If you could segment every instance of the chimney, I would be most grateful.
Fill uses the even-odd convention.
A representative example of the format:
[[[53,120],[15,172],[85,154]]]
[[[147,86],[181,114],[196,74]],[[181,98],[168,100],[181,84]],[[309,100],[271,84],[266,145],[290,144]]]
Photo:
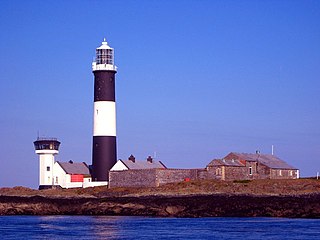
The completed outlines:
[[[133,162],[134,164],[135,162],[135,157],[131,154],[129,158],[127,159]]]
[[[152,163],[153,162],[153,158],[150,156],[148,156],[147,161],[148,162]]]

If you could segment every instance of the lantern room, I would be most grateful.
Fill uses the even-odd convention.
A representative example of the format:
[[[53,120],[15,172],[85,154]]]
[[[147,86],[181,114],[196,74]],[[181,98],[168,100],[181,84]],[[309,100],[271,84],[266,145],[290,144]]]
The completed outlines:
[[[92,64],[92,67],[93,71],[102,70],[112,71],[116,71],[117,69],[115,65],[114,64],[114,49],[110,47],[106,41],[106,39],[104,39],[100,47],[96,48],[96,55],[95,60]]]
[[[38,139],[34,142],[35,150],[59,150],[60,142],[55,138],[36,138]]]
[[[113,51],[114,51],[108,44],[104,39],[101,46],[100,47],[96,49],[96,64],[108,64],[113,65],[114,59]]]

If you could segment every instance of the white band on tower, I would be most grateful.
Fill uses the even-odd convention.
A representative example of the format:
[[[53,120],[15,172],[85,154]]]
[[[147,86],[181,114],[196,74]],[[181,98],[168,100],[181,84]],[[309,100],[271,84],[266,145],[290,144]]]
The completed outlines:
[[[116,109],[115,102],[111,101],[97,101],[99,102],[94,102],[94,121],[93,132],[93,136],[116,136]]]

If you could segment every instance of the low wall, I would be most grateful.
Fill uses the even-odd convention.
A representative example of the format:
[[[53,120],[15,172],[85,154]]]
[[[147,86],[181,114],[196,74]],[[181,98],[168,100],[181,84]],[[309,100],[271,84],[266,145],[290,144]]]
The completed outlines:
[[[197,178],[197,173],[198,169],[157,169],[156,174],[156,178],[157,186],[164,184],[170,183],[181,182],[187,180],[196,180]]]
[[[197,179],[203,180],[210,179],[216,179],[221,180],[221,176],[221,172],[219,172],[220,174],[217,174],[216,167],[212,167],[214,168],[202,169],[197,169]]]
[[[209,171],[205,169],[141,169],[137,170],[109,171],[109,187],[154,187],[159,186],[164,184],[180,182],[189,180],[204,179],[220,179],[216,177],[213,171]]]
[[[144,169],[134,170],[112,171],[109,172],[109,187],[156,187],[164,184],[180,182],[188,180],[195,180],[199,179],[203,180],[208,179],[214,179],[231,181],[236,180],[241,180],[264,179],[269,178],[268,169],[260,165],[258,166],[254,163],[248,163],[243,167],[226,166],[212,167],[204,169]],[[271,178],[280,179],[297,178],[296,171],[286,170],[272,170],[271,174]],[[252,167],[252,174],[249,173],[249,167]]]
[[[132,170],[114,171],[110,171],[109,174],[109,187],[153,187],[157,186],[156,181],[156,169],[140,169],[136,170]]]
[[[106,181],[96,181],[92,182],[83,182],[83,188],[93,187],[104,186],[108,186],[108,182]]]

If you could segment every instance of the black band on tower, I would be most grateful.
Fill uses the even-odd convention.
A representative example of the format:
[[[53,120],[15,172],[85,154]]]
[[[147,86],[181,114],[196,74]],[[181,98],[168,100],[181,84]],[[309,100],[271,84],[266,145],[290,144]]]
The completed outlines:
[[[108,172],[111,168],[116,162],[116,137],[108,136],[94,136],[93,139],[93,160],[92,179],[94,181],[108,181],[109,179]]]
[[[94,97],[94,101],[115,101],[115,71],[94,71]]]

